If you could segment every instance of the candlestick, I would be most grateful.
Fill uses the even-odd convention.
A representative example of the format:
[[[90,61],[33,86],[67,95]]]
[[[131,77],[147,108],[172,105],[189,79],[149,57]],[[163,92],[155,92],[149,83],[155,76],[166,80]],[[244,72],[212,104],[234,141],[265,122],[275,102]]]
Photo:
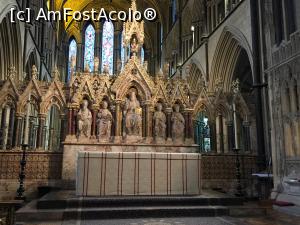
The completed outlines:
[[[236,105],[237,104],[233,103],[233,113],[234,127],[234,131],[235,145],[235,149],[239,149],[238,136],[238,134],[237,127],[238,129],[237,124],[237,120],[236,109]]]
[[[29,125],[30,109],[31,93],[29,93],[29,95],[27,103],[26,119],[25,124],[25,131],[23,143],[24,145],[28,145],[29,139]]]

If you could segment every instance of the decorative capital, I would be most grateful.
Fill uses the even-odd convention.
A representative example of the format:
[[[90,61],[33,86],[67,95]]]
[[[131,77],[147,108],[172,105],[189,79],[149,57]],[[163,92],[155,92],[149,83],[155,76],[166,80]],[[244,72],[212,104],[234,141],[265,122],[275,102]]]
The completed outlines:
[[[60,74],[56,65],[52,73],[52,76],[54,81],[59,81],[60,75]]]
[[[38,71],[36,66],[34,64],[32,67],[32,71],[31,76],[33,80],[37,80],[38,78]]]
[[[232,91],[234,94],[238,94],[240,91],[240,83],[239,79],[237,79],[233,81],[232,84]]]
[[[15,66],[11,65],[8,70],[8,78],[12,79],[13,81],[16,77],[17,73]]]

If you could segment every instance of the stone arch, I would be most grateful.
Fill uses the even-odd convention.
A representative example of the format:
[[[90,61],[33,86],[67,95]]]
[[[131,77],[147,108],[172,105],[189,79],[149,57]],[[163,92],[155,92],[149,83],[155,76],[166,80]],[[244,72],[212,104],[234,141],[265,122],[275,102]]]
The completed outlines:
[[[46,100],[45,98],[41,104],[40,111],[40,113],[46,113],[51,109],[52,105],[56,105],[58,108],[61,114],[64,114],[64,111],[66,107],[66,103],[65,103],[64,99],[60,98],[62,97],[58,95],[54,93],[55,94],[50,95]]]
[[[237,111],[240,115],[242,117],[243,121],[245,121],[249,122],[251,117],[251,113],[247,103],[246,102],[241,94],[242,93],[239,93],[234,100],[237,105]]]
[[[194,0],[193,4],[192,17],[194,21],[197,21],[201,19],[201,13],[202,13],[204,9],[202,7],[202,0]]]
[[[215,108],[216,113],[220,113],[227,121],[232,121],[232,112],[230,106],[226,103],[225,103],[221,102],[223,103],[218,103],[216,107]]]
[[[11,66],[15,66],[17,73],[20,76],[16,79],[22,79],[22,72],[21,74],[22,68],[22,46],[21,41],[20,26],[19,22],[13,23],[10,22],[10,13],[8,13],[1,19],[0,28],[0,29],[3,35],[0,41],[0,46],[2,46],[0,49],[0,73],[1,75],[0,80],[5,80],[7,77],[8,68]]]
[[[24,70],[26,71],[27,79],[30,80],[32,72],[32,68],[34,64],[37,68],[40,68],[38,64],[36,50],[35,48],[32,48],[28,53],[26,57],[26,61]]]
[[[253,54],[250,45],[247,40],[243,33],[237,28],[232,26],[226,26],[223,31],[218,42],[211,66],[211,78],[212,82],[210,82],[210,89],[214,90],[215,86],[217,85],[218,81],[223,83],[223,88],[225,92],[229,92],[231,88],[231,84],[234,74],[234,70],[239,56],[241,51],[244,50],[246,51],[252,71],[253,71]],[[252,81],[253,79],[253,75],[252,73]]]
[[[145,101],[149,101],[151,96],[151,92],[149,88],[142,82],[140,82],[136,80],[132,80],[124,85],[124,86],[120,88],[120,93],[119,90],[116,94],[117,99],[124,99],[128,93],[128,91],[132,88],[136,88],[138,92],[138,94],[141,98],[141,100]]]
[[[6,83],[2,86],[1,91],[1,92],[6,94],[0,95],[0,106],[4,104],[9,99],[14,101],[17,106],[17,100],[18,102],[19,95],[15,86],[14,82],[10,79],[5,82]]]
[[[194,107],[193,114],[193,119],[196,119],[199,113],[205,111],[206,111],[208,119],[212,121],[215,119],[213,115],[213,112],[208,103],[205,99],[200,99],[202,100],[198,100]]]
[[[5,18],[12,8],[18,9],[19,8],[17,2],[14,0],[1,0],[0,3],[1,7],[2,5],[0,12],[0,24],[4,18]]]
[[[197,90],[198,87],[202,87],[206,85],[207,83],[207,82],[204,75],[203,70],[200,65],[200,69],[196,64],[192,62],[189,66],[187,73],[187,81],[191,89],[192,90],[196,92],[200,91],[202,90]],[[203,82],[205,83],[200,83]]]

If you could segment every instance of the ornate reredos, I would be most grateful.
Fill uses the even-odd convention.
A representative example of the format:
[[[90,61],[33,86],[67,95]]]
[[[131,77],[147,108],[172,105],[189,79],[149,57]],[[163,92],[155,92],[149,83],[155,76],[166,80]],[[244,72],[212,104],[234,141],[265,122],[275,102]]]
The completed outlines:
[[[170,107],[176,103],[179,103],[186,108],[192,109],[196,102],[198,95],[192,92],[186,80],[181,78],[167,79],[163,76],[158,76],[154,77],[149,75],[137,56],[132,56],[125,65],[124,68],[118,76],[111,76],[102,74],[84,73],[78,73],[72,77],[70,85],[70,104],[73,106],[78,108],[83,99],[89,99],[92,104],[100,106],[104,98],[112,102],[116,101],[120,101],[124,102],[129,91],[132,87],[136,89],[140,98],[143,102],[151,104],[154,106],[157,102],[161,102]]]
[[[141,46],[144,44],[144,21],[136,21],[133,17],[132,21],[127,21],[123,26],[123,47],[128,47],[130,44],[133,36],[135,36],[137,39],[138,45]],[[131,7],[132,12],[136,12],[137,11],[136,0],[132,0]]]
[[[185,108],[192,108],[196,100],[196,94],[192,92],[186,80],[179,78],[175,78],[171,80],[165,78],[163,74],[158,75],[155,77],[151,77],[148,73],[145,67],[134,53],[126,63],[124,67],[118,76],[101,75],[92,73],[77,73],[72,76],[70,84],[70,105],[78,108],[83,99],[89,99],[92,104],[98,107],[104,99],[111,101],[119,101],[124,102],[128,93],[131,88],[135,88],[137,91],[140,99],[145,103],[151,104],[154,106],[158,101],[162,102],[169,107],[176,103],[180,103]],[[144,44],[144,22],[134,20],[124,23],[123,36],[123,46],[129,48],[131,44],[132,39],[136,38],[139,48]],[[131,9],[134,13],[137,10],[136,1],[132,0]]]

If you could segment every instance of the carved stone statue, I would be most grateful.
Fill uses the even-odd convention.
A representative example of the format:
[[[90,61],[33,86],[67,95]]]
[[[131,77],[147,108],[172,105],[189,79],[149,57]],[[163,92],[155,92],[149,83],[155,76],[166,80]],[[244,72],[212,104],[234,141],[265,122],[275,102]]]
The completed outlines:
[[[77,115],[78,128],[78,132],[79,138],[83,137],[88,138],[91,136],[91,132],[92,116],[91,112],[88,108],[88,101],[84,99],[82,107],[79,111]]]
[[[99,59],[100,58],[96,57],[94,59],[94,72],[98,72],[99,68]]]
[[[133,56],[136,56],[139,51],[139,46],[137,42],[137,39],[134,37],[131,44],[131,52]]]
[[[98,137],[100,141],[109,141],[109,140],[111,136],[111,128],[113,117],[111,113],[108,109],[108,103],[105,101],[103,101],[102,106],[102,108],[97,115],[98,133]]]
[[[105,64],[103,67],[103,73],[106,75],[108,75],[110,71],[109,72],[110,69],[108,64]]]
[[[133,91],[130,93],[130,97],[131,98],[127,99],[124,112],[125,120],[125,127],[127,136],[141,136],[142,134],[142,110],[140,106],[140,102],[137,100],[135,91]]]
[[[179,110],[181,109],[177,103],[174,107],[174,111],[172,114],[171,120],[172,122],[172,137],[174,142],[177,142],[182,143],[184,139],[184,135],[185,121],[184,117],[182,115]]]
[[[157,106],[157,110],[154,114],[153,120],[154,122],[154,133],[155,141],[158,142],[164,142],[166,134],[166,117],[164,113],[162,111],[162,104],[159,103]]]

